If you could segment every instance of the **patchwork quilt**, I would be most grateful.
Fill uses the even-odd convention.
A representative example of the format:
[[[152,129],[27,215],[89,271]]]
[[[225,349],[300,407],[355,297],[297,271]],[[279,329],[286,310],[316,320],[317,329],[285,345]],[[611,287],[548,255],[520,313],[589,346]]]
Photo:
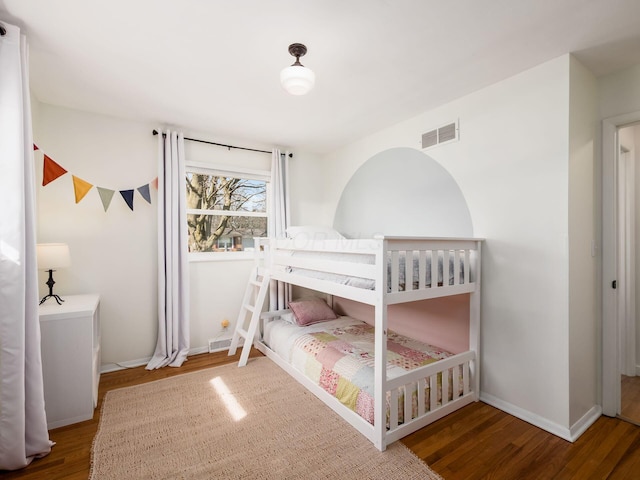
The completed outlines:
[[[346,406],[357,413],[370,423],[374,423],[374,328],[364,322],[353,323],[342,325],[336,322],[328,322],[324,331],[304,332],[290,341],[290,361],[294,367],[303,373]],[[388,335],[387,366],[387,377],[391,379],[411,370],[451,356],[447,351],[389,331]],[[413,395],[414,415],[417,408],[417,392],[414,387]],[[398,402],[400,406],[405,404],[401,389]],[[400,408],[399,421],[403,422],[403,414]],[[428,383],[425,394],[429,395]],[[389,415],[387,407],[387,421]]]

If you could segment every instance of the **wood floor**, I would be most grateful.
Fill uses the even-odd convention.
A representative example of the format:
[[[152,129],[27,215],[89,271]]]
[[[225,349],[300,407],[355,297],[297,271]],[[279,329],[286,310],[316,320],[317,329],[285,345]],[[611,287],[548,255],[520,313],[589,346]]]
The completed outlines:
[[[569,443],[483,403],[479,402],[468,406],[405,438],[403,442],[446,480],[501,479],[517,480],[526,479],[640,479],[640,427],[618,419],[602,417],[573,444]],[[49,456],[34,461],[28,468],[15,472],[0,472],[0,479],[74,480],[87,478],[89,474],[91,444],[97,429],[100,410],[105,393],[110,390],[142,383],[235,361],[238,357],[227,357],[225,352],[192,356],[180,369],[169,367],[150,372],[142,367],[104,374],[100,379],[99,404],[92,420],[49,431],[51,439],[57,443]],[[260,356],[259,352],[253,351],[251,356]]]
[[[630,377],[622,375],[621,386],[621,416],[640,425],[640,376]]]

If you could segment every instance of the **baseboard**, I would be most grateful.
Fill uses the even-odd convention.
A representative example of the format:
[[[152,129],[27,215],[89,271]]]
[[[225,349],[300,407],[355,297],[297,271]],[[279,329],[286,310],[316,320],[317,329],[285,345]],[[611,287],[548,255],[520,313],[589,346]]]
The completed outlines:
[[[105,364],[101,365],[100,372],[101,374],[116,371],[123,370],[129,368],[133,368],[145,365],[150,361],[152,357],[146,357],[141,359]]]
[[[579,438],[602,414],[602,409],[600,405],[595,405],[587,412],[575,423],[570,427],[571,442],[573,442]]]
[[[480,400],[505,412],[572,443],[590,426],[595,422],[602,412],[601,407],[596,405],[591,408],[583,417],[570,428],[565,427],[552,422],[545,418],[526,410],[486,393],[481,392],[480,396]]]
[[[103,364],[100,368],[100,374],[106,373],[147,365],[152,357],[146,357],[141,359],[126,361],[115,363]],[[206,346],[191,348],[188,355],[195,355],[205,353],[210,353],[228,350],[231,340],[230,338],[216,343],[219,348],[217,348],[210,350],[208,346]]]

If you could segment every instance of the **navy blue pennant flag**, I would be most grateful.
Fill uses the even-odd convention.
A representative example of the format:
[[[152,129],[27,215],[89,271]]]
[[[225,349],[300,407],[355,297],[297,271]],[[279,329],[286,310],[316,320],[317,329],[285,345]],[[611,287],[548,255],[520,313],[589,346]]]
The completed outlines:
[[[121,190],[120,193],[127,204],[132,211],[133,211],[133,201],[134,191],[135,190],[132,189],[128,190]]]

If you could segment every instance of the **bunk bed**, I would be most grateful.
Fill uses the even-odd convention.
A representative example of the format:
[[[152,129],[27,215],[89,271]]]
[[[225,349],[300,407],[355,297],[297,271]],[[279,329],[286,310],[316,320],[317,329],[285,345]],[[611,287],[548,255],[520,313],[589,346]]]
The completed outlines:
[[[375,321],[372,329],[347,317],[300,327],[290,317],[290,310],[271,311],[259,315],[259,325],[245,337],[255,339],[254,346],[275,362],[365,436],[382,452],[389,444],[478,399],[480,380],[479,361],[481,240],[472,238],[439,238],[378,236],[372,239],[337,239],[318,241],[307,239],[261,239],[255,250],[264,252],[261,265],[255,269],[253,284],[264,287],[268,282],[279,281],[342,298],[374,306]],[[428,360],[410,369],[391,368],[387,361],[397,353],[388,349],[392,345],[416,346],[410,340],[388,330],[388,305],[462,294],[469,294],[469,348],[461,353],[450,354],[433,346]],[[291,357],[299,354],[272,344],[278,336],[284,336],[291,345],[295,344],[302,349],[326,335],[317,333],[323,328],[330,328],[329,335],[355,334],[372,339],[372,347],[346,347],[356,357],[362,357],[372,373],[373,385],[369,386],[373,405],[369,416],[341,401],[315,378],[306,375],[302,366],[306,360],[292,361]],[[288,338],[285,332],[300,329],[300,335]],[[262,297],[257,303],[264,302],[264,291]]]

